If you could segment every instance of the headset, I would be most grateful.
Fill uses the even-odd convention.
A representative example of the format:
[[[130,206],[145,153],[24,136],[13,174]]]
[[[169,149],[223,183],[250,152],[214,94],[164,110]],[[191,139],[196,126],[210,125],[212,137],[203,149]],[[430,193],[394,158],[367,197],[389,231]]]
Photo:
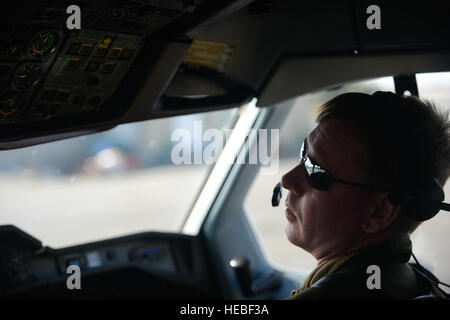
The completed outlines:
[[[386,190],[388,193],[388,199],[392,204],[401,206],[403,212],[412,219],[418,221],[425,221],[431,219],[441,210],[450,211],[450,204],[444,202],[444,192],[442,187],[436,178],[429,176],[420,179],[420,184],[412,191],[408,190],[410,186],[404,186],[398,187],[393,190]],[[386,91],[378,91],[370,95],[366,95],[370,99],[367,103],[386,104],[401,104],[403,98],[401,95]],[[272,202],[272,206],[278,206],[282,196],[280,183],[278,183],[273,191]],[[407,78],[409,84],[408,88],[417,95],[417,89],[414,75],[413,79]],[[399,87],[399,77],[394,79],[396,84],[396,89],[407,89]],[[400,79],[404,82],[405,78]],[[416,85],[411,85],[411,83]]]
[[[443,189],[437,180],[432,177],[427,177],[422,183],[420,189],[413,193],[392,192],[388,193],[388,199],[392,204],[401,206],[407,216],[417,221],[425,221],[432,218],[441,210],[450,211],[450,204],[443,202],[444,198],[444,193]]]

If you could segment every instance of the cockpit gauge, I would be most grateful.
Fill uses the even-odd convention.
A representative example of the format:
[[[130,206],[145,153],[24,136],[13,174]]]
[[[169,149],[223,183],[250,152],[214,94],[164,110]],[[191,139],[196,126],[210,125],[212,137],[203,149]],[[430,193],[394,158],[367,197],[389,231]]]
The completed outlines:
[[[22,94],[15,92],[9,92],[2,94],[0,97],[0,119],[10,119],[14,117],[20,113],[23,103],[24,99]]]
[[[18,67],[14,75],[12,80],[12,84],[14,88],[20,90],[24,90],[29,88],[38,81],[41,75],[42,71],[42,67],[40,63],[25,63]]]
[[[54,52],[55,50],[58,39],[57,33],[53,31],[42,31],[34,36],[32,40],[28,50],[31,55],[35,57],[42,57]]]

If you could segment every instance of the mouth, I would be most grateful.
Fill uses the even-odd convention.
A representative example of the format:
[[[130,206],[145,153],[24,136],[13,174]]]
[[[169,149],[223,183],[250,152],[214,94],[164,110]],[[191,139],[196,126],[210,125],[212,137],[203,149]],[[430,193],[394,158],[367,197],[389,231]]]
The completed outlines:
[[[296,216],[289,207],[286,207],[285,213],[286,219],[290,222],[294,223],[298,220]]]

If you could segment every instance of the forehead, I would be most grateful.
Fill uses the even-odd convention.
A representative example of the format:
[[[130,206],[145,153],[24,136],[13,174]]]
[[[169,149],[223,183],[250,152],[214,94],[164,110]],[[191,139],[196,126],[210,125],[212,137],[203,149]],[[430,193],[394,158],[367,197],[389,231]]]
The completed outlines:
[[[311,132],[307,138],[307,144],[308,154],[317,162],[328,170],[334,175],[338,177],[359,179],[362,177],[360,169],[366,158],[366,153],[364,144],[358,131],[344,122],[336,120],[327,120],[318,124],[315,129]]]

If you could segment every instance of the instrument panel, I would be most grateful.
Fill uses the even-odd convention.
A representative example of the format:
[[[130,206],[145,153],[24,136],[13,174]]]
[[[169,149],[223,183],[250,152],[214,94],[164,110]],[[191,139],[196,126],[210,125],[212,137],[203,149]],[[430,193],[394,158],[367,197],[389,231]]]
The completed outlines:
[[[135,241],[137,242],[102,247],[87,251],[76,252],[72,252],[58,256],[57,261],[59,271],[65,275],[67,268],[71,265],[75,265],[79,267],[82,272],[96,270],[100,268],[106,268],[131,263],[143,268],[148,268],[174,274],[177,274],[177,268],[168,243],[156,241],[147,242],[145,241]]]
[[[35,137],[55,135],[69,131],[94,130],[113,127],[128,113],[135,97],[142,88],[146,79],[152,71],[167,43],[182,38],[183,47],[189,47],[190,40],[180,32],[170,33],[177,25],[189,20],[203,0],[173,0],[167,1],[155,0],[39,1],[16,0],[12,10],[0,10],[0,142],[16,141]],[[157,82],[165,86],[173,75],[182,59],[184,51],[180,51],[168,70],[157,74]],[[80,9],[81,29],[68,29],[67,24],[69,14],[65,11],[71,5],[78,5]],[[147,100],[141,108],[150,114],[158,96],[151,101]]]
[[[204,254],[204,249],[199,240],[195,237],[165,233],[144,233],[66,248],[56,249],[41,246],[39,241],[13,226],[0,226],[0,298],[25,298],[29,299],[56,298],[160,298],[168,299],[191,298],[209,298],[216,297],[218,291],[212,279],[211,269]],[[71,288],[67,285],[73,266],[79,267],[80,275],[80,290]]]
[[[100,31],[83,29],[79,33],[68,36],[57,30],[41,30],[35,34],[22,55],[16,57],[14,62],[0,64],[1,74],[8,79],[3,81],[3,88],[0,100],[0,118],[1,124],[23,122],[29,123],[42,121],[84,113],[101,111],[105,103],[109,101],[116,90],[141,47],[142,36],[120,34]]]

